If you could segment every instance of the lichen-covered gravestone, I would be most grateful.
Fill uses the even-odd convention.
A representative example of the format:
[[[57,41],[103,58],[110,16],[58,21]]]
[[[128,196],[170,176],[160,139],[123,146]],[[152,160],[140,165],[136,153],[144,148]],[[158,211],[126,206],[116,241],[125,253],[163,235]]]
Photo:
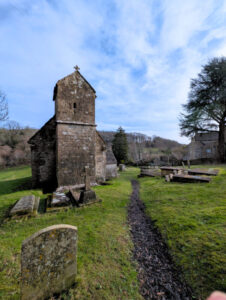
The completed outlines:
[[[23,241],[21,255],[21,300],[31,300],[45,299],[61,292],[69,288],[74,283],[77,270],[77,228],[73,226],[60,224],[62,225],[57,225],[51,226],[39,231],[27,239]]]

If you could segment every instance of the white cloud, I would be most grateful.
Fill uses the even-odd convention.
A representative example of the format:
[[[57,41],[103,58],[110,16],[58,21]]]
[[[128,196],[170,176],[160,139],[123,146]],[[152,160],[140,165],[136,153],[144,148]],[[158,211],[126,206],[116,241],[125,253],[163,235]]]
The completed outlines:
[[[226,51],[225,45],[226,35],[224,16],[226,9],[224,0],[218,2],[211,0],[204,1],[192,0],[182,2],[178,0],[163,0],[158,2],[147,0],[114,0],[110,1],[98,0],[94,1],[70,0],[55,1],[51,0],[30,1],[26,0],[2,0],[0,4],[0,15],[4,9],[4,17],[1,22],[0,33],[1,44],[0,53],[0,87],[4,89],[9,96],[11,113],[11,117],[26,125],[40,127],[53,113],[52,91],[55,83],[58,79],[73,71],[73,65],[78,64],[83,75],[87,78],[97,91],[97,120],[100,128],[115,129],[121,124],[129,131],[134,130],[173,138],[183,140],[179,137],[178,118],[182,103],[185,103],[189,89],[190,79],[196,76],[202,66],[214,55],[225,55]]]

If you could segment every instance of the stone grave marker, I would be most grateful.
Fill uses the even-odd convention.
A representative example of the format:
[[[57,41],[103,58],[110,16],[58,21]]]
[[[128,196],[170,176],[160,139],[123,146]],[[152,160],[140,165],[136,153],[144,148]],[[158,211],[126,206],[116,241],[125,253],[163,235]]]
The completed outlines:
[[[125,171],[126,168],[124,164],[119,164],[119,171]]]
[[[57,191],[52,194],[52,195],[48,197],[47,202],[46,211],[49,212],[60,211],[58,210],[66,209],[70,207],[72,207],[72,203],[70,199],[66,194],[62,192],[57,192]]]
[[[23,241],[21,253],[21,300],[37,300],[45,299],[66,290],[72,286],[75,281],[75,277],[77,272],[77,227],[62,224],[51,226],[39,231]]]
[[[98,202],[102,201],[96,197],[96,193],[92,190],[91,191],[90,179],[89,172],[89,168],[87,165],[85,168],[85,174],[84,172],[85,178],[85,189],[81,191],[80,196],[78,203],[78,206],[82,206],[90,204],[97,202]]]
[[[35,197],[34,195],[27,195],[29,196],[25,196],[19,199],[19,201],[14,205],[9,214],[12,217],[27,215],[36,215],[37,213],[38,208],[40,199],[39,197]]]

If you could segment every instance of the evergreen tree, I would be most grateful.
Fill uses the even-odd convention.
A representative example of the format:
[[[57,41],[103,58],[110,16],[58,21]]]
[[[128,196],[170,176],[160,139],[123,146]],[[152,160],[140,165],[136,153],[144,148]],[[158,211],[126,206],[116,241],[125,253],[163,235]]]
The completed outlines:
[[[115,156],[118,164],[121,163],[126,163],[128,160],[128,145],[127,138],[125,132],[122,128],[123,127],[119,127],[117,131],[114,136],[114,138],[112,142],[112,149]]]
[[[213,58],[207,65],[203,66],[201,71],[196,79],[191,79],[191,86],[187,104],[183,105],[186,113],[181,115],[180,124],[181,134],[187,136],[192,136],[199,132],[214,132],[218,131],[219,136],[218,141],[218,151],[221,162],[225,162],[225,136],[226,114],[226,57],[220,58]]]

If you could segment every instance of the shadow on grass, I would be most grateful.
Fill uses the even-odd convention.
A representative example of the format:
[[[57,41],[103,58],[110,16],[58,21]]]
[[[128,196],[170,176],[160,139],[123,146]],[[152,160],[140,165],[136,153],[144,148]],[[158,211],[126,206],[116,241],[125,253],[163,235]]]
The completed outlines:
[[[31,181],[31,177],[25,177],[23,178],[17,179],[5,181],[0,181],[0,196],[3,195],[11,193],[18,191],[26,190],[30,190],[32,188]]]

